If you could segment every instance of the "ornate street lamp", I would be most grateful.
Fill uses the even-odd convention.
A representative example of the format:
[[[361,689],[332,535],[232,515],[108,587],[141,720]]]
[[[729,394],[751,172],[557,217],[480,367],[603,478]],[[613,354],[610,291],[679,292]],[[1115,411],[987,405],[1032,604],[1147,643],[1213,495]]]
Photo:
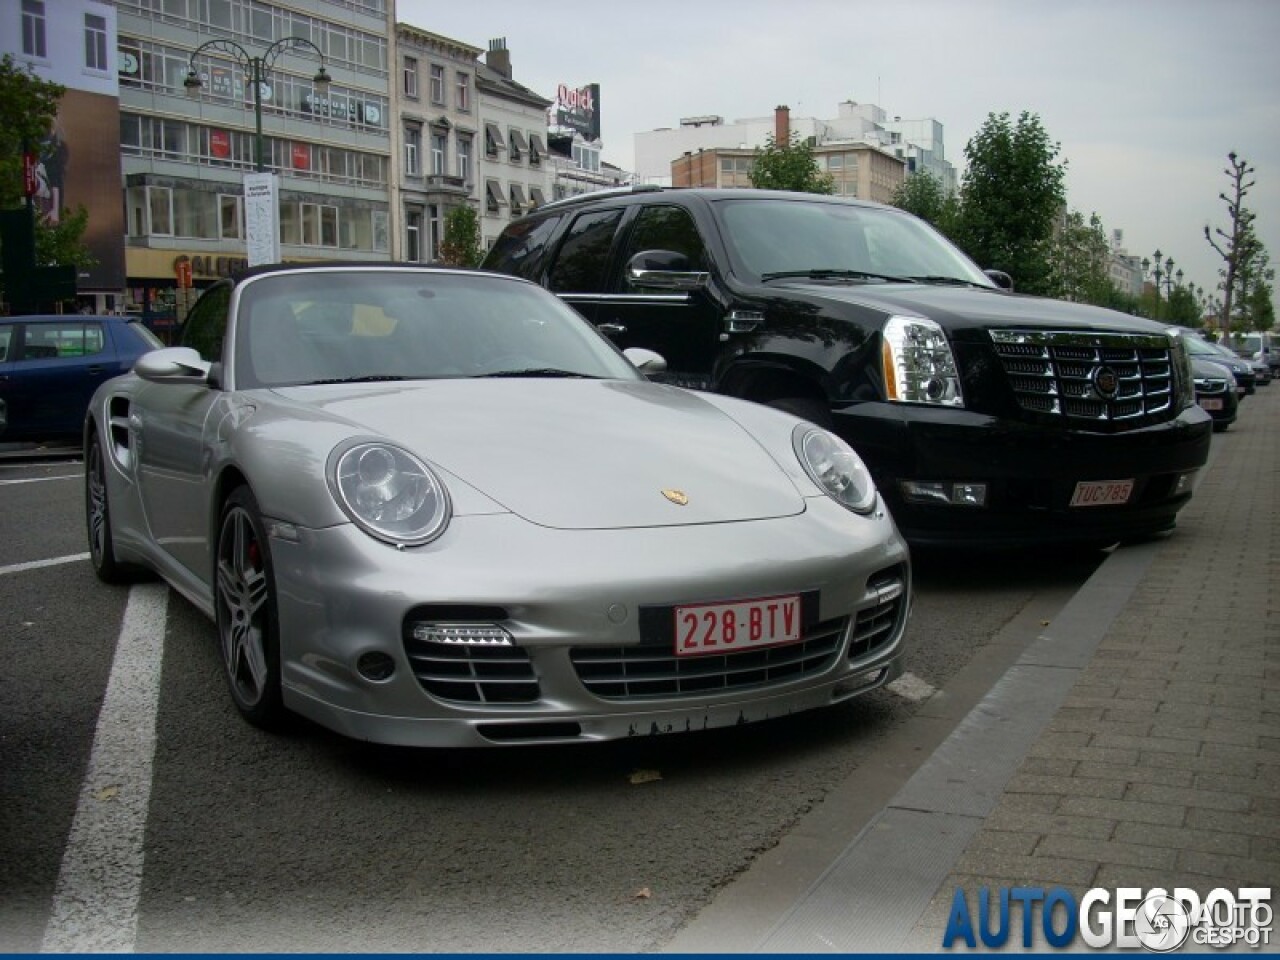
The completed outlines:
[[[298,37],[286,37],[269,44],[261,57],[252,56],[244,47],[233,41],[225,39],[214,39],[201,44],[191,54],[188,73],[183,83],[189,96],[196,97],[203,84],[196,68],[196,57],[206,50],[216,50],[229,55],[241,66],[248,75],[252,86],[255,121],[255,168],[257,172],[265,171],[264,154],[264,141],[262,119],[261,89],[275,62],[283,52],[290,49],[309,48],[319,57],[320,66],[312,81],[322,94],[326,91],[331,80],[325,69],[323,52],[311,41]]]

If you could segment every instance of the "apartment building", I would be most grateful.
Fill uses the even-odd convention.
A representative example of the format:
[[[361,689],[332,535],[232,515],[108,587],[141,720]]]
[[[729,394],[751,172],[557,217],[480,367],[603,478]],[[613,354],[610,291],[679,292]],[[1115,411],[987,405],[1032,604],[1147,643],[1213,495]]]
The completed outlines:
[[[942,124],[933,118],[910,120],[889,116],[877,105],[846,101],[838,105],[835,118],[791,117],[788,109],[788,131],[815,144],[815,154],[824,157],[824,167],[849,194],[877,200],[884,195],[883,186],[896,177],[898,168],[906,175],[924,169],[937,177],[947,191],[953,191],[958,181],[955,167],[946,159]],[[726,123],[722,116],[710,115],[682,118],[678,126],[634,134],[637,181],[671,185],[674,167],[686,154],[696,155],[698,151],[743,151],[751,155],[777,133],[777,113],[788,108],[778,107],[773,116],[752,117]],[[856,167],[858,176],[849,176]]]
[[[179,315],[184,298],[177,277],[188,274],[196,290],[247,264],[247,232],[243,179],[259,165],[277,176],[279,258],[285,260],[350,259],[386,260],[390,256],[391,70],[389,0],[289,0],[288,5],[264,0],[115,0],[118,21],[119,139],[124,190],[127,278],[130,306],[159,326]]]
[[[426,263],[438,259],[444,220],[450,210],[458,205],[475,205],[479,161],[477,149],[483,127],[477,76],[480,48],[401,22],[395,26],[395,61],[399,72],[395,102],[395,163],[391,178],[395,189],[392,259]]]
[[[834,195],[861,198],[887,204],[908,173],[905,159],[876,144],[853,140],[835,140],[813,146],[814,158],[820,171],[831,177]],[[678,187],[748,188],[753,186],[750,178],[755,160],[755,149],[743,147],[692,150],[670,161],[669,184]],[[791,131],[789,109],[783,105],[775,110],[773,135],[777,143],[788,142]]]
[[[551,190],[552,170],[547,144],[549,100],[514,80],[510,52],[504,38],[490,40],[484,63],[478,66],[478,82],[484,129],[483,195],[480,206],[482,241],[486,248],[492,245],[508,222],[546,203]]]

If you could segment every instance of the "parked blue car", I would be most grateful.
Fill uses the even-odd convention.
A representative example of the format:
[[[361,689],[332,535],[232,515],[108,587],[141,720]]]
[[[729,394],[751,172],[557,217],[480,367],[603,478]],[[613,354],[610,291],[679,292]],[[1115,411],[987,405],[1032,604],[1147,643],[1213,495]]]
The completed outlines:
[[[97,386],[106,380],[129,371],[138,357],[164,344],[137,320],[116,316],[66,315],[0,316],[0,443],[18,441],[46,441],[80,437],[89,401]]]

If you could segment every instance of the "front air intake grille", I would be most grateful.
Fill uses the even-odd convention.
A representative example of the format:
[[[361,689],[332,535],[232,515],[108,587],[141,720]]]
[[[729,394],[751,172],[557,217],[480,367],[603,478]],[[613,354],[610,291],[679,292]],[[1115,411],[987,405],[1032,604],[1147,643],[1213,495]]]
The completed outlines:
[[[588,691],[604,700],[625,701],[682,697],[757,688],[803,678],[827,670],[837,656],[849,618],[838,618],[808,627],[799,643],[697,657],[678,657],[674,651],[674,640],[670,635],[647,638],[637,645],[613,647],[578,647],[570,649],[570,657],[579,679]]]
[[[869,579],[867,587],[870,604],[857,611],[849,649],[849,660],[859,660],[889,643],[897,633],[906,612],[906,584],[903,566],[896,566],[883,571]]]
[[[1121,429],[1142,426],[1173,407],[1174,377],[1169,339],[1157,334],[1099,333],[1052,331],[991,330],[993,345],[1019,407],[1031,413],[1056,416],[1070,422],[1105,424]]]
[[[539,685],[527,652],[513,645],[474,646],[458,643],[442,643],[423,641],[407,635],[405,639],[405,648],[415,676],[423,690],[437,699],[454,702],[502,704],[534,702],[539,698]]]

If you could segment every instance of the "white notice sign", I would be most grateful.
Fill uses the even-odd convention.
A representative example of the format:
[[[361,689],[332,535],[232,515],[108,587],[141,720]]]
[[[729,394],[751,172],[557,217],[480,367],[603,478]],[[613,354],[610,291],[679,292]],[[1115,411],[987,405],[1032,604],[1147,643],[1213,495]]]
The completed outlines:
[[[244,209],[247,245],[247,261],[249,267],[280,262],[280,254],[277,177],[274,173],[245,173],[244,180]]]

